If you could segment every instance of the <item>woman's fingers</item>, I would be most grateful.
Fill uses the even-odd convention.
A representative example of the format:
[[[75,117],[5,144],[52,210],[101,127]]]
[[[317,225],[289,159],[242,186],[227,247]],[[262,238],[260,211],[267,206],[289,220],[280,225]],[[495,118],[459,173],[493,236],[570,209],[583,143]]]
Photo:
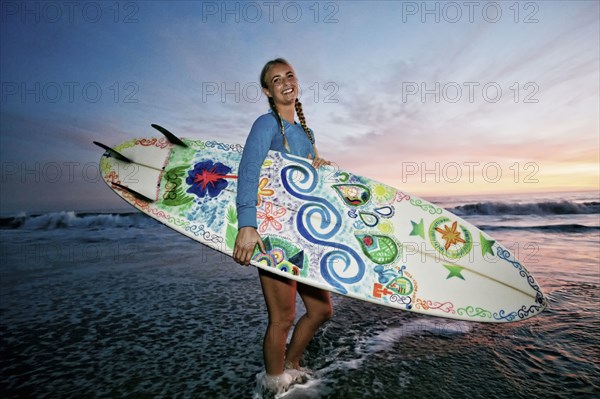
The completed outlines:
[[[257,243],[264,254],[266,251],[264,245],[260,236],[254,227],[242,227],[238,233],[234,247],[233,256],[234,260],[241,265],[249,265]]]
[[[266,253],[266,249],[262,240],[259,235],[258,244],[260,249],[263,254]]]
[[[319,157],[317,157],[313,159],[310,153],[308,159],[312,159],[312,166],[316,169],[317,169],[324,165],[331,165],[331,162]]]
[[[251,243],[245,242],[247,243],[242,244],[239,253],[239,257],[237,261],[240,264],[245,266],[249,265],[252,253],[251,247]]]
[[[254,249],[256,245],[256,243],[249,243],[244,247],[244,252],[243,265],[248,266],[250,263]]]
[[[318,167],[320,167],[324,165],[331,165],[331,162],[321,158],[318,158]]]

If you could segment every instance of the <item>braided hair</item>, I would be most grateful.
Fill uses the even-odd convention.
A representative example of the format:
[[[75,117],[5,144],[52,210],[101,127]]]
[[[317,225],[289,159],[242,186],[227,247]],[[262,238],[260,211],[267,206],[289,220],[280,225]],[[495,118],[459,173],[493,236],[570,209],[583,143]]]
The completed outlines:
[[[261,72],[260,79],[261,87],[267,90],[268,86],[266,80],[266,75],[273,65],[280,64],[291,66],[284,58],[277,58],[266,63]],[[272,97],[268,97],[269,106],[279,125],[282,136],[283,136],[284,146],[289,152],[290,150],[285,133],[285,128],[283,122]],[[303,129],[306,133],[310,141],[314,145],[314,138],[310,130],[307,125],[300,101],[296,97],[295,104],[295,109]]]
[[[314,138],[311,132],[306,123],[306,120],[302,109],[302,105],[300,101],[296,98],[295,103],[295,109],[303,129],[306,133],[309,139],[314,146]]]

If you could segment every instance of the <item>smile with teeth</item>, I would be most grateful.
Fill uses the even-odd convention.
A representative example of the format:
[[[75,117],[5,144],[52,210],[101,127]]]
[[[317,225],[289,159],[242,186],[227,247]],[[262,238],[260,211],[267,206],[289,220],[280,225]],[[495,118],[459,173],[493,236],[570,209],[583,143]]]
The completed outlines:
[[[290,88],[285,90],[281,93],[283,94],[286,95],[284,94],[289,94],[293,92],[293,88]]]

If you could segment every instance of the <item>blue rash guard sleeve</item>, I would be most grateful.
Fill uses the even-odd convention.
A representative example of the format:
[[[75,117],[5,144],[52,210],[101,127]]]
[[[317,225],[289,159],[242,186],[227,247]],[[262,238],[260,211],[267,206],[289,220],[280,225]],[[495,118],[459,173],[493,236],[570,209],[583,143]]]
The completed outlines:
[[[257,228],[256,212],[258,200],[258,186],[261,168],[269,150],[287,153],[279,125],[272,112],[261,116],[255,121],[247,138],[238,171],[237,195],[236,202],[238,217],[238,228],[250,226]],[[303,157],[315,156],[313,143],[311,143],[302,127],[298,123],[292,124],[283,120],[286,134],[291,154]]]
[[[260,117],[255,121],[247,138],[238,171],[237,194],[236,202],[238,217],[238,228],[249,226],[257,228],[256,213],[258,186],[261,168],[268,152],[271,148],[274,136],[276,133],[277,123],[273,115],[265,114]]]

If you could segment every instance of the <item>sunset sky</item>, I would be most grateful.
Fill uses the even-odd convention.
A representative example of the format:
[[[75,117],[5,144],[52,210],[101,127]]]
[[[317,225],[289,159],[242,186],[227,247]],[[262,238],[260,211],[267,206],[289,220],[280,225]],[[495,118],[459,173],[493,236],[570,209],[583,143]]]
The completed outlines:
[[[423,196],[487,194],[581,190],[599,190],[600,3],[596,1],[479,2],[394,2],[390,1],[310,2],[178,2],[156,1],[30,2],[6,1],[1,3],[1,94],[0,99],[1,213],[125,208],[99,178],[97,164],[102,151],[91,143],[95,139],[112,146],[134,137],[159,136],[149,125],[156,122],[180,136],[243,143],[254,120],[268,109],[266,98],[258,93],[258,75],[266,60],[282,56],[291,62],[299,77],[307,122],[315,132],[320,154],[342,168]]]

